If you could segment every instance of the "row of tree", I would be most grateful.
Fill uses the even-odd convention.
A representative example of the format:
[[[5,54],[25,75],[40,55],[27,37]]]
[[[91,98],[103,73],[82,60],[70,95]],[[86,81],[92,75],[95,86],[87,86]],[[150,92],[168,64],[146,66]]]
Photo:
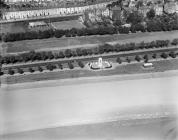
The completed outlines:
[[[112,52],[117,52],[130,51],[142,49],[148,49],[164,47],[168,47],[174,45],[178,45],[178,39],[175,39],[171,41],[167,40],[158,40],[150,42],[133,43],[119,44],[112,45],[108,44],[99,45],[98,47],[90,48],[83,48],[71,49],[67,49],[63,51],[55,52],[50,51],[46,52],[38,52],[32,51],[27,53],[23,53],[18,55],[12,55],[1,57],[0,58],[0,63],[3,64],[8,64],[12,63],[13,64],[19,62],[17,63],[32,61],[39,61],[43,60],[43,61],[47,60],[56,59],[60,59],[74,57],[78,57],[85,56],[94,55]]]
[[[46,69],[50,71],[52,71],[57,68],[56,64],[48,64],[47,63],[46,68],[42,68],[41,66],[38,66],[36,70],[39,71],[39,72],[43,72],[44,69]],[[178,54],[177,54],[173,51],[169,52],[171,53],[164,53],[166,52],[161,53],[161,55],[160,56],[165,59],[167,59],[169,56],[173,58],[176,58]],[[148,54],[146,54],[141,57],[140,55],[136,55],[135,58],[136,61],[139,62],[143,59],[145,63],[146,62],[150,61],[149,60],[149,58]],[[10,75],[14,75],[15,74],[15,70],[11,68],[9,68],[7,73]],[[22,74],[25,72],[23,69],[18,67],[19,68],[16,68],[17,73]],[[85,65],[84,64],[80,59],[78,62],[78,66],[82,68],[84,68]],[[117,57],[116,60],[116,62],[120,64],[124,61],[121,57]],[[66,64],[68,64],[69,69],[74,69],[74,66],[72,62],[70,61]],[[128,55],[125,59],[126,62],[131,63],[132,60],[130,56],[129,58]],[[30,67],[28,68],[28,72],[32,73],[35,72],[35,69],[34,69]],[[154,53],[153,55],[152,53],[152,58],[155,59],[158,57],[156,53]],[[59,68],[59,69],[63,69],[63,65],[60,63],[58,64],[57,64]],[[0,75],[2,75],[5,73],[1,71],[0,70]]]
[[[60,63],[59,62],[56,67],[56,64],[48,64],[44,67],[46,68],[40,67],[42,66],[38,66],[38,67],[34,69],[35,68],[30,67],[25,71],[27,71],[31,73],[35,72],[36,71],[43,72],[43,70],[46,70],[53,71],[55,68],[56,70],[58,65],[59,70],[60,69],[63,69],[63,65]],[[14,69],[10,68],[7,70],[7,74],[12,75],[14,75],[16,72],[20,74],[24,74],[25,70],[22,68],[18,67]],[[67,62],[69,69],[74,69],[74,66],[72,62]],[[84,63],[82,61],[78,61],[78,66],[82,68],[84,68]],[[0,75],[2,75],[5,73],[1,71],[0,70]]]
[[[167,59],[169,56],[173,58],[176,58],[178,54],[174,53],[176,52],[171,51],[170,53],[164,53],[166,52],[161,53],[160,57],[164,59]],[[142,56],[138,55],[136,55],[134,59],[138,62],[139,62],[143,59],[145,63],[149,61],[149,59],[152,59],[150,58],[149,58],[148,54],[146,54]],[[116,62],[120,64],[125,61],[129,63],[130,63],[132,59],[130,58],[132,57],[126,57],[125,60],[120,57],[117,57]],[[153,55],[152,53],[152,58],[155,59],[159,56],[155,53]]]

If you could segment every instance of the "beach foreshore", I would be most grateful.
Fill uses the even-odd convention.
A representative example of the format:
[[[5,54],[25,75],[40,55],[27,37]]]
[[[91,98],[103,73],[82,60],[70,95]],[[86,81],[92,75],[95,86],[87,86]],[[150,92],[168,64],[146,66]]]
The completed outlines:
[[[119,119],[134,119],[135,117],[146,118],[158,118],[161,116],[171,116],[177,114],[177,97],[178,89],[177,85],[178,81],[178,71],[166,71],[168,72],[146,74],[142,74],[122,76],[115,76],[84,78],[61,80],[40,82],[12,85],[8,85],[0,88],[0,117],[1,134],[13,133],[34,130],[40,129],[74,125],[113,121]]]

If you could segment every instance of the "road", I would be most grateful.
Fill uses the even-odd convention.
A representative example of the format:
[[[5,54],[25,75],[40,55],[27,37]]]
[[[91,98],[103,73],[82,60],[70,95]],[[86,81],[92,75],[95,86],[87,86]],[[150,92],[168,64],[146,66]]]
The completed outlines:
[[[8,87],[2,87],[0,90],[0,133],[3,134],[20,132],[39,129],[73,125],[78,124],[82,124],[120,120],[126,118],[130,119],[134,117],[146,117],[160,117],[168,114],[175,114],[177,111],[178,75],[172,76],[162,76],[161,73],[159,77],[144,79],[144,78],[120,81],[116,77],[107,79],[108,78],[99,78],[99,81],[91,82],[93,81],[87,82],[74,79],[74,84],[61,84],[61,80],[57,83],[49,82],[49,84],[43,82],[41,83],[31,83],[30,86],[19,85],[15,85]]]

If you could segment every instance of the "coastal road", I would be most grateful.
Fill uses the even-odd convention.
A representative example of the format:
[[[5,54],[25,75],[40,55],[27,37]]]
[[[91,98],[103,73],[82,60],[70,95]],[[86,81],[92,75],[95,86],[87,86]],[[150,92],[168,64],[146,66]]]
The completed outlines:
[[[130,119],[136,117],[154,118],[155,116],[160,117],[166,115],[176,114],[177,103],[178,99],[177,97],[178,89],[177,82],[178,84],[178,74],[165,76],[160,73],[159,76],[154,76],[154,78],[143,78],[145,77],[137,79],[137,75],[131,80],[119,80],[119,77],[101,78],[93,80],[89,80],[91,82],[84,82],[88,80],[83,80],[76,79],[70,80],[69,84],[65,84],[61,81],[56,81],[36,83],[8,86],[0,88],[0,134],[16,133],[19,132],[40,129],[67,126],[78,124],[82,124],[111,121],[115,120]]]

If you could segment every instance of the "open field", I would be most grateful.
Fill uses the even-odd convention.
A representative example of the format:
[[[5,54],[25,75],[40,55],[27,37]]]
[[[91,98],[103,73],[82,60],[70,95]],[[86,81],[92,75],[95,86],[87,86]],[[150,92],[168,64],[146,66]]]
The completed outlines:
[[[8,23],[0,23],[0,33],[16,33],[29,31],[28,27],[28,23],[31,22],[41,21],[38,19],[30,21],[21,21],[17,22],[19,21]],[[69,19],[69,21],[72,20],[78,20],[79,15],[74,15],[74,16],[58,17],[53,17],[44,19],[42,20],[48,23],[49,22],[61,22],[66,21],[66,23]]]
[[[63,30],[75,28],[78,29],[85,28],[85,26],[77,20],[71,20],[67,21],[56,22],[50,23],[55,27],[53,28]]]
[[[153,61],[149,61],[152,62],[154,66],[154,68],[148,69],[144,69],[143,66],[143,62],[124,65],[120,65],[114,69],[109,70],[97,71],[92,71],[84,69],[79,69],[60,71],[46,72],[42,73],[38,73],[23,75],[5,76],[0,79],[2,79],[1,82],[5,84],[11,84],[28,82],[43,81],[47,80],[62,79],[66,79],[84,77],[95,77],[102,76],[117,75],[134,74],[145,73],[164,72],[170,70],[177,70],[178,68],[178,59],[173,59],[169,60],[165,60]]]
[[[83,47],[92,46],[91,44],[95,45],[104,43],[109,42],[116,43],[138,42],[144,41],[146,42],[156,40],[164,40],[168,39],[170,40],[176,38],[178,35],[178,31],[173,31],[169,32],[162,32],[142,33],[138,33],[126,35],[113,35],[93,36],[80,37],[70,38],[58,38],[60,39],[54,38],[38,40],[30,40],[5,43],[3,45],[4,52],[9,53],[14,53],[26,51],[37,50],[46,50],[67,48],[78,47]]]
[[[119,79],[109,78],[104,80],[101,77],[96,83],[91,78],[90,82],[85,83],[85,79],[81,80],[74,79],[71,81],[75,84],[67,85],[61,85],[62,81],[48,81],[44,83],[33,83],[18,85],[10,85],[7,87],[0,88],[0,114],[1,134],[11,133],[32,130],[48,128],[53,128],[55,129],[50,129],[28,132],[21,133],[3,137],[9,140],[18,139],[27,139],[34,138],[35,140],[40,139],[70,139],[86,138],[87,137],[102,140],[107,140],[107,138],[113,138],[112,136],[118,140],[125,138],[125,140],[135,138],[134,140],[162,140],[167,134],[167,127],[176,128],[176,121],[173,121],[170,126],[166,124],[172,122],[169,119],[165,122],[164,117],[160,119],[161,115],[170,117],[177,112],[177,96],[178,88],[177,86],[178,78],[176,71],[174,76],[169,77],[169,73],[173,72],[165,72],[163,77],[163,73],[159,73],[159,76],[155,78],[144,79],[144,75],[141,79],[137,79],[122,81],[118,81]],[[94,123],[110,122],[111,121],[119,121],[111,124],[107,123],[98,125]],[[87,126],[70,126],[72,125],[81,125],[83,124],[94,124]],[[158,118],[158,121],[149,121],[149,118]],[[129,125],[129,120],[134,123],[135,125]],[[66,128],[60,129],[60,126],[69,126]],[[143,117],[147,120],[140,121]],[[120,120],[126,120],[123,124]]]
[[[0,24],[0,33],[13,33],[26,32],[28,30],[27,27],[27,25],[23,22],[19,22],[21,23],[14,23]]]

